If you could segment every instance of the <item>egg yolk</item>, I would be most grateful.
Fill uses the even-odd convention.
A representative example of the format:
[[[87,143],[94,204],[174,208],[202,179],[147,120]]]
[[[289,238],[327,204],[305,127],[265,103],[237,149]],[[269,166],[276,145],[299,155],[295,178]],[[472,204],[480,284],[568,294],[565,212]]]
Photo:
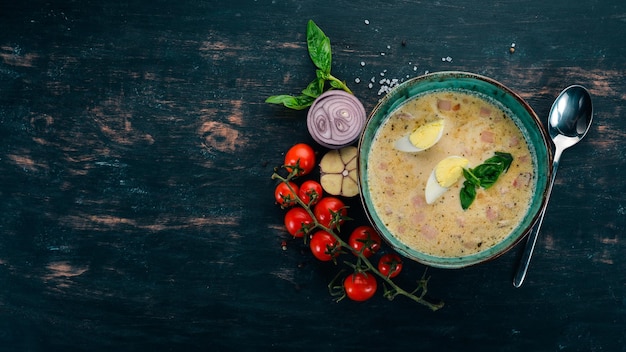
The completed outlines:
[[[430,147],[436,143],[442,130],[444,126],[443,119],[439,119],[428,123],[416,129],[409,137],[410,142],[416,147],[422,149],[426,149]]]
[[[435,176],[437,181],[441,187],[447,188],[451,186],[458,181],[463,174],[463,169],[470,163],[467,159],[457,156],[453,156],[444,159],[439,162],[435,168]]]

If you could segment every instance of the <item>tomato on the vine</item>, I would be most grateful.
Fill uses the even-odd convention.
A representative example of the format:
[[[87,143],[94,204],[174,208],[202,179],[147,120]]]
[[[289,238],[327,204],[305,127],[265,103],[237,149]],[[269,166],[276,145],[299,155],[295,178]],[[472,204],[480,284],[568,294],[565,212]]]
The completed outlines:
[[[308,230],[307,226],[313,223],[314,221],[313,219],[305,209],[301,207],[294,207],[288,211],[285,215],[284,223],[287,230],[292,236],[297,237],[303,237]]]
[[[377,289],[377,282],[375,277],[373,273],[357,272],[347,277],[344,281],[344,287],[347,297],[355,301],[365,301],[371,298],[375,293]]]
[[[368,258],[377,252],[381,247],[381,243],[382,241],[379,235],[372,226],[360,226],[353,230],[348,240],[350,247],[355,251],[353,252],[356,256],[361,251],[364,256]]]
[[[292,206],[296,204],[296,199],[299,189],[299,187],[294,182],[288,181],[289,185],[294,191],[290,190],[286,182],[281,182],[275,189],[275,199],[277,203],[284,207],[288,207]]]
[[[317,204],[322,197],[323,193],[323,189],[320,183],[316,181],[312,180],[308,180],[303,182],[300,186],[298,194],[300,198],[305,204],[312,205]]]
[[[336,227],[337,223],[334,223],[330,226],[333,219],[333,213],[339,213],[342,218],[347,217],[347,209],[344,203],[339,199],[335,197],[323,197],[314,208],[314,214],[319,223],[327,227]],[[343,219],[339,219],[338,223],[341,224],[343,223]]]
[[[388,277],[393,278],[397,276],[401,272],[402,268],[402,261],[399,255],[393,253],[384,254],[380,259],[378,263],[378,269],[381,274]]]
[[[310,248],[314,256],[318,259],[322,261],[329,261],[338,256],[340,253],[339,251],[341,248],[340,244],[334,236],[326,231],[320,230],[313,234],[309,242]]]
[[[288,172],[292,172],[293,168],[292,167],[297,165],[300,169],[296,176],[300,176],[308,174],[314,169],[316,159],[315,152],[312,147],[304,143],[298,143],[290,148],[287,152],[285,156],[285,160],[284,164]]]

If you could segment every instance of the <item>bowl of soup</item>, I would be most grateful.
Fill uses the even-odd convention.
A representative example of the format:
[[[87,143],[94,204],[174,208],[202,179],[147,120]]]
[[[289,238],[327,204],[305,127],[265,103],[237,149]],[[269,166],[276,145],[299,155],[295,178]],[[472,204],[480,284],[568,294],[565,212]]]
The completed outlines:
[[[535,112],[519,95],[493,79],[467,72],[435,72],[406,81],[384,96],[371,112],[359,142],[358,161],[360,196],[369,220],[390,246],[406,257],[430,266],[442,268],[460,268],[490,260],[504,253],[524,238],[536,221],[545,199],[551,170],[552,154],[548,138]]]

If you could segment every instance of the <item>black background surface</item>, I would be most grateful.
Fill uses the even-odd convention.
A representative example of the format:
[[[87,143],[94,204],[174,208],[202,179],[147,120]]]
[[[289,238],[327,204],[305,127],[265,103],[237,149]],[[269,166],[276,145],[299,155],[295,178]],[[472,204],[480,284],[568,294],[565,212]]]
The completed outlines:
[[[626,351],[626,249],[623,237],[626,221],[624,130],[626,4],[619,1],[376,1],[193,0],[126,1],[4,1],[0,6],[0,347],[4,351],[189,351],[270,350],[541,351]],[[301,141],[313,143],[305,128],[306,114],[263,103],[268,95],[299,92],[315,76],[306,51],[305,29],[311,18],[332,38],[334,75],[345,80],[369,111],[378,102],[381,78],[405,80],[428,71],[464,70],[492,77],[521,94],[544,121],[554,98],[569,84],[584,84],[594,96],[594,125],[583,142],[565,152],[526,284],[518,290],[510,282],[523,245],[489,263],[460,270],[428,269],[430,295],[447,303],[435,313],[401,297],[390,303],[380,296],[366,303],[333,302],[326,287],[336,268],[317,262],[295,241],[289,241],[282,225],[283,210],[273,204],[271,172],[291,145]],[[409,263],[401,281],[406,287],[422,275],[424,267]],[[353,202],[355,222],[363,221],[358,202]],[[287,251],[281,250],[281,241],[288,240]]]

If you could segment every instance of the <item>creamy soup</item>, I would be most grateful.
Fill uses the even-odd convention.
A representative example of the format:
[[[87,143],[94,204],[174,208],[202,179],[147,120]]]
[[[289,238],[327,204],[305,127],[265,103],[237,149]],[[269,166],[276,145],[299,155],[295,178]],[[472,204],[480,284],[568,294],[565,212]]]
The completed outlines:
[[[466,256],[489,248],[500,242],[519,224],[528,208],[536,181],[533,169],[533,159],[527,144],[518,127],[506,113],[488,101],[475,95],[448,91],[425,94],[405,103],[389,116],[379,129],[372,143],[367,162],[369,189],[375,210],[391,233],[408,246],[422,252],[439,257],[453,257]],[[477,189],[476,199],[467,210],[462,210],[459,193],[464,181],[463,176],[432,204],[427,204],[425,198],[426,182],[437,163],[448,156],[460,156],[469,160],[469,168],[475,167],[494,155],[495,151],[510,153],[514,159],[508,171],[500,176],[497,182],[489,189]],[[394,148],[395,141],[407,135],[417,128],[436,119],[444,119],[443,137],[433,146],[426,150],[415,153],[400,152]]]

